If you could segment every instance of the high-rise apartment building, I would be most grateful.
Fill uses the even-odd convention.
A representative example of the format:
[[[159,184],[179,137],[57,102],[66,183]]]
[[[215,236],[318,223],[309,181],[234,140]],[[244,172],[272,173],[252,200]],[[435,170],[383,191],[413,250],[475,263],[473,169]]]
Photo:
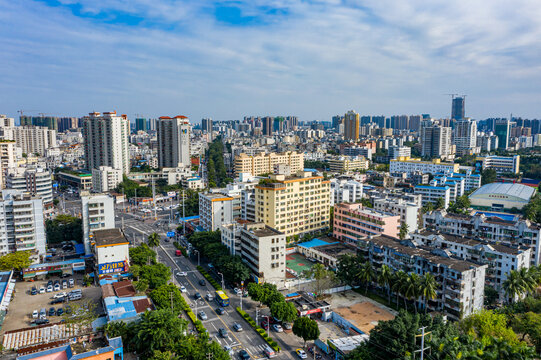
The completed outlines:
[[[454,135],[453,140],[456,147],[456,153],[458,156],[469,155],[476,153],[477,128],[477,124],[475,120],[469,119],[461,119],[456,121],[454,131]]]
[[[38,117],[36,116],[28,116],[22,115],[24,116],[20,116],[20,126],[33,126],[46,127],[51,130],[55,130],[58,131],[58,117],[45,116],[43,115]]]
[[[252,156],[242,153],[235,157],[234,167],[236,176],[242,173],[247,173],[253,176],[274,172],[277,165],[284,164],[288,166],[291,174],[304,169],[304,154],[295,152],[285,152],[283,153],[279,153],[261,154]]]
[[[495,119],[494,122],[494,132],[495,134],[498,138],[498,148],[505,149],[509,147],[510,124],[508,119]]]
[[[143,131],[145,132],[148,131],[147,119],[145,118],[136,118],[135,121],[135,128],[136,132]]]
[[[465,97],[453,97],[452,102],[452,106],[451,119],[458,120],[464,119],[465,115]]]
[[[0,128],[0,132],[5,140],[14,140],[17,147],[21,148],[23,153],[28,154],[37,154],[44,155],[46,149],[56,147],[56,130],[51,130],[45,127],[31,126],[18,126],[14,127],[6,127]]]
[[[422,155],[432,157],[440,157],[449,155],[451,152],[451,127],[441,127],[433,124],[428,126],[421,126],[421,135]]]
[[[272,135],[273,131],[273,128],[274,118],[270,116],[266,116],[261,119],[262,120],[263,130],[263,135],[269,136]]]
[[[318,231],[329,227],[330,211],[330,181],[324,181],[322,176],[315,176],[310,172],[299,171],[296,176],[270,175],[269,179],[261,183],[255,187],[256,221],[263,222],[270,227],[290,236]]]
[[[10,189],[14,189],[30,193],[31,195],[41,197],[43,201],[43,206],[47,214],[53,211],[53,203],[52,180],[51,172],[49,170],[38,167],[30,167],[26,168],[22,167],[13,167],[8,170],[6,178],[6,187]]]
[[[0,188],[4,188],[6,183],[6,179],[7,171],[10,168],[15,167],[15,147],[16,143],[12,140],[2,140],[0,143]]]
[[[114,199],[110,195],[100,194],[92,195],[89,194],[81,196],[83,228],[83,237],[85,248],[85,254],[91,254],[92,242],[91,240],[93,231],[104,229],[111,229],[115,227],[115,220]]]
[[[332,128],[336,130],[337,131],[339,130],[339,126],[342,124],[343,124],[344,117],[339,115],[337,115],[332,117]]]
[[[344,121],[344,140],[351,140],[355,141],[359,140],[360,120],[359,114],[352,110],[350,110],[345,114]]]
[[[191,126],[187,117],[183,116],[178,116],[172,117],[163,116],[158,119],[157,126],[158,154],[158,161],[159,167],[173,167],[190,166],[190,144]]]
[[[201,127],[202,131],[210,134],[211,133],[212,133],[213,126],[213,122],[211,118],[203,118],[202,120]]]
[[[34,262],[40,262],[45,260],[46,252],[46,239],[43,212],[43,202],[41,198],[15,189],[7,189],[1,191],[0,204],[0,255],[4,255],[12,252],[29,250],[31,253],[31,260]]]
[[[58,118],[58,132],[64,132],[71,129],[75,129],[78,128],[78,118],[74,117],[61,117],[63,118]]]
[[[118,116],[114,110],[113,112],[103,112],[105,113],[93,112],[83,118],[83,131],[86,166],[87,169],[99,169],[100,166],[109,166],[115,169],[121,170],[125,173],[129,173],[130,163],[129,159],[128,142],[130,130],[129,121],[126,115]]]
[[[14,118],[10,118],[5,115],[0,114],[0,127],[15,127],[15,123]]]

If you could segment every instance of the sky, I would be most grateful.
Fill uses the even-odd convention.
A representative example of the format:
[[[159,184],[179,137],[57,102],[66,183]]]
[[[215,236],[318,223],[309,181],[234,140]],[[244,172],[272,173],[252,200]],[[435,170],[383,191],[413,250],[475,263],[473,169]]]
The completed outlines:
[[[429,114],[437,118],[451,116],[451,93],[466,94],[466,115],[476,119],[491,117],[520,116],[527,118],[541,118],[541,4],[538,0],[433,0],[429,1],[409,0],[249,0],[245,1],[177,0],[0,0],[0,113],[17,118],[19,109],[30,115],[83,116],[92,111],[116,111],[132,118],[183,115],[198,123],[203,116],[218,120],[239,119],[251,115],[297,115],[301,121],[325,120],[353,109],[362,115]]]

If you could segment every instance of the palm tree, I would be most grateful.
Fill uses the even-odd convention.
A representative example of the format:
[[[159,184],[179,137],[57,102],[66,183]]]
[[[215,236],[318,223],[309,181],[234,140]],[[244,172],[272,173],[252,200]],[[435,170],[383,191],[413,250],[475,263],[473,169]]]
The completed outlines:
[[[534,292],[537,286],[536,274],[536,270],[530,270],[533,268],[528,268],[523,267],[519,271],[520,278],[522,279],[523,285],[525,289],[525,293],[531,294],[530,293]],[[532,269],[536,269],[535,267]]]
[[[386,288],[388,295],[388,299],[390,305],[391,302],[391,293],[390,289],[393,276],[391,269],[388,265],[383,265],[380,270],[378,276],[378,280],[379,284]]]
[[[420,288],[420,292],[424,299],[424,303],[425,313],[427,312],[427,304],[429,299],[432,300],[436,298],[436,291],[437,285],[436,281],[434,277],[431,273],[425,273],[421,279],[419,284]]]
[[[408,234],[409,232],[409,227],[407,223],[402,223],[400,227],[399,234],[399,238],[400,240],[404,240]]]
[[[396,299],[397,309],[399,306],[399,295],[402,295],[402,288],[408,276],[403,270],[399,270],[399,271],[394,273],[391,289],[396,293]]]
[[[507,276],[507,279],[503,283],[503,288],[507,296],[511,303],[514,302],[515,297],[523,293],[524,289],[522,281],[518,272],[512,269]]]
[[[160,245],[160,236],[156,233],[154,232],[148,236],[148,246],[152,248],[156,247]]]
[[[407,307],[406,303],[406,299],[413,300],[415,312],[417,312],[417,308],[415,303],[417,298],[419,297],[420,291],[420,287],[419,285],[420,281],[420,277],[415,273],[410,273],[407,277],[405,282],[403,285],[403,291],[404,299],[406,307]]]
[[[362,265],[360,270],[359,279],[366,284],[365,294],[367,293],[370,282],[374,280],[376,276],[376,275],[371,263],[368,261]]]

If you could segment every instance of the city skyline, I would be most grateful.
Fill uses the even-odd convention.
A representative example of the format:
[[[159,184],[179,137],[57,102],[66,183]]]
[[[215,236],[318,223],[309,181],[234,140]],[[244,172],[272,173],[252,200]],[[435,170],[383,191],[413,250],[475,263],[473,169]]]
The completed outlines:
[[[353,109],[362,114],[413,114],[428,113],[437,118],[451,117],[451,100],[447,93],[467,94],[465,115],[476,119],[514,115],[526,118],[539,118],[539,61],[535,56],[541,49],[537,40],[541,31],[540,8],[523,0],[505,6],[486,1],[476,6],[463,2],[449,4],[439,1],[428,8],[420,3],[361,2],[357,5],[334,2],[301,3],[284,1],[221,2],[189,3],[181,2],[109,1],[105,3],[92,1],[45,0],[41,1],[0,2],[0,29],[4,35],[0,39],[5,54],[1,59],[0,112],[18,118],[17,110],[36,110],[26,114],[35,115],[41,112],[58,116],[83,116],[95,110],[116,110],[134,120],[136,113],[148,118],[181,112],[195,122],[205,117],[216,119],[242,119],[243,115],[296,114],[301,121],[325,120]]]

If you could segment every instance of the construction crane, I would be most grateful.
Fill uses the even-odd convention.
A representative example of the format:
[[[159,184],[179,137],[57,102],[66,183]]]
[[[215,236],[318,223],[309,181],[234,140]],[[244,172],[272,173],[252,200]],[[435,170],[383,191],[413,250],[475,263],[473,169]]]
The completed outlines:
[[[460,95],[458,94],[442,94],[444,95],[453,97],[451,98],[454,99],[454,97]]]
[[[34,112],[39,110],[17,110],[17,111],[21,117],[22,116],[24,115],[24,112]]]

